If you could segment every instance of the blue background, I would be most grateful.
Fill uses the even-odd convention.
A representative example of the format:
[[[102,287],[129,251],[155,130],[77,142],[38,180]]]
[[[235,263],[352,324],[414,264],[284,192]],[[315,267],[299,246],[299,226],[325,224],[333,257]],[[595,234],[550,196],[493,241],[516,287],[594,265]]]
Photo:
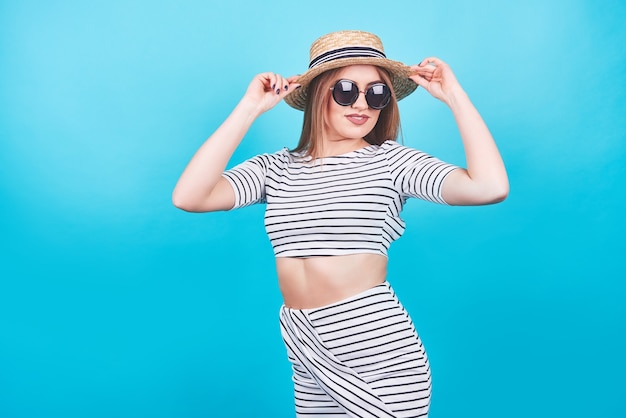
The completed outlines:
[[[462,208],[411,201],[403,212],[409,228],[390,250],[390,280],[417,324],[430,356],[435,382],[431,417],[626,417],[626,297],[625,274],[626,76],[626,4],[622,1],[412,1],[340,3],[333,1],[299,2],[127,1],[0,1],[0,417],[293,417],[291,376],[276,317],[280,302],[271,249],[262,227],[263,206],[225,213],[189,214],[173,208],[169,195],[191,155],[232,109],[255,74],[267,70],[289,75],[305,71],[310,43],[324,32],[361,28],[379,34],[389,57],[414,64],[433,54],[448,62],[491,128],[508,166],[511,195],[502,205]],[[445,106],[420,90],[400,103],[404,143],[454,163],[464,164],[462,148],[451,114]],[[257,121],[231,162],[297,144],[302,114],[282,103]]]

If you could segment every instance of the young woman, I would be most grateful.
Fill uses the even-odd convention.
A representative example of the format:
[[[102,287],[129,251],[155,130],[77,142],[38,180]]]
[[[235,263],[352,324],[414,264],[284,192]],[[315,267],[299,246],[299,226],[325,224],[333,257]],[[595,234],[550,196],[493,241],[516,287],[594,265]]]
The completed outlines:
[[[490,132],[447,64],[433,56],[412,67],[386,58],[379,37],[363,31],[343,31],[324,35],[311,45],[309,69],[302,75],[285,78],[272,72],[257,75],[232,113],[199,149],[182,174],[173,193],[173,203],[182,210],[197,212],[228,210],[256,203],[266,203],[265,226],[276,256],[276,269],[284,303],[280,311],[281,330],[293,372],[297,416],[322,415],[361,417],[412,417],[428,415],[431,389],[430,367],[424,347],[410,318],[387,281],[387,252],[391,243],[402,235],[405,225],[399,214],[409,196],[449,205],[479,205],[499,202],[506,198],[509,188],[505,167]],[[463,169],[396,142],[400,121],[397,102],[411,93],[419,86],[449,106],[458,125],[465,150],[467,169]],[[296,149],[258,155],[225,172],[229,159],[255,119],[284,99],[290,106],[304,111],[303,131]]]

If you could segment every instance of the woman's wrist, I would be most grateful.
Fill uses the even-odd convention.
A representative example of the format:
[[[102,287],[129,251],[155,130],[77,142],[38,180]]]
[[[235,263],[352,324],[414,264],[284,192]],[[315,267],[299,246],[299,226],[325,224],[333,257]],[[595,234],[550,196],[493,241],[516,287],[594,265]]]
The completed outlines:
[[[453,113],[460,110],[469,104],[471,105],[471,102],[467,94],[460,85],[456,85],[458,86],[454,88],[447,94],[447,104]]]
[[[247,119],[245,120],[250,120],[251,122],[259,116],[265,111],[261,106],[259,102],[244,96],[237,105],[234,111]]]

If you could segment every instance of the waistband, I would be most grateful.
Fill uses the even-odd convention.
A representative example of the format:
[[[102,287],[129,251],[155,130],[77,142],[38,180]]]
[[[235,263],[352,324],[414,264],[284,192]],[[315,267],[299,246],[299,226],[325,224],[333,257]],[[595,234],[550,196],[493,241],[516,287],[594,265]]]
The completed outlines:
[[[395,294],[393,291],[389,282],[386,279],[383,283],[338,301],[318,307],[312,308],[300,309],[290,308],[283,304],[280,309],[281,312],[300,312],[308,314],[308,315],[327,310],[330,310],[355,301],[359,299],[363,299],[378,294],[387,293],[395,298]]]

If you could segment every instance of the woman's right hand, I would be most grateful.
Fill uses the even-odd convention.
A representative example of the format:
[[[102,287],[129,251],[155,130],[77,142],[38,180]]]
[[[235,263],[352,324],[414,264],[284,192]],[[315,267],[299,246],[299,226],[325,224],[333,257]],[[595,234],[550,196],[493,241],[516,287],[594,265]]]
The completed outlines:
[[[225,178],[221,175],[225,169],[231,157],[257,116],[273,107],[289,93],[300,85],[296,82],[298,75],[286,78],[274,73],[267,72],[255,76],[243,97],[226,119],[195,154],[183,172],[173,192],[172,199],[175,206],[186,211],[201,212],[231,209],[235,202],[235,195],[233,189]]]
[[[285,78],[277,73],[267,72],[256,75],[248,87],[243,99],[255,105],[259,112],[259,114],[268,111],[284,98],[287,94],[300,86],[296,81],[299,76],[293,76]]]

